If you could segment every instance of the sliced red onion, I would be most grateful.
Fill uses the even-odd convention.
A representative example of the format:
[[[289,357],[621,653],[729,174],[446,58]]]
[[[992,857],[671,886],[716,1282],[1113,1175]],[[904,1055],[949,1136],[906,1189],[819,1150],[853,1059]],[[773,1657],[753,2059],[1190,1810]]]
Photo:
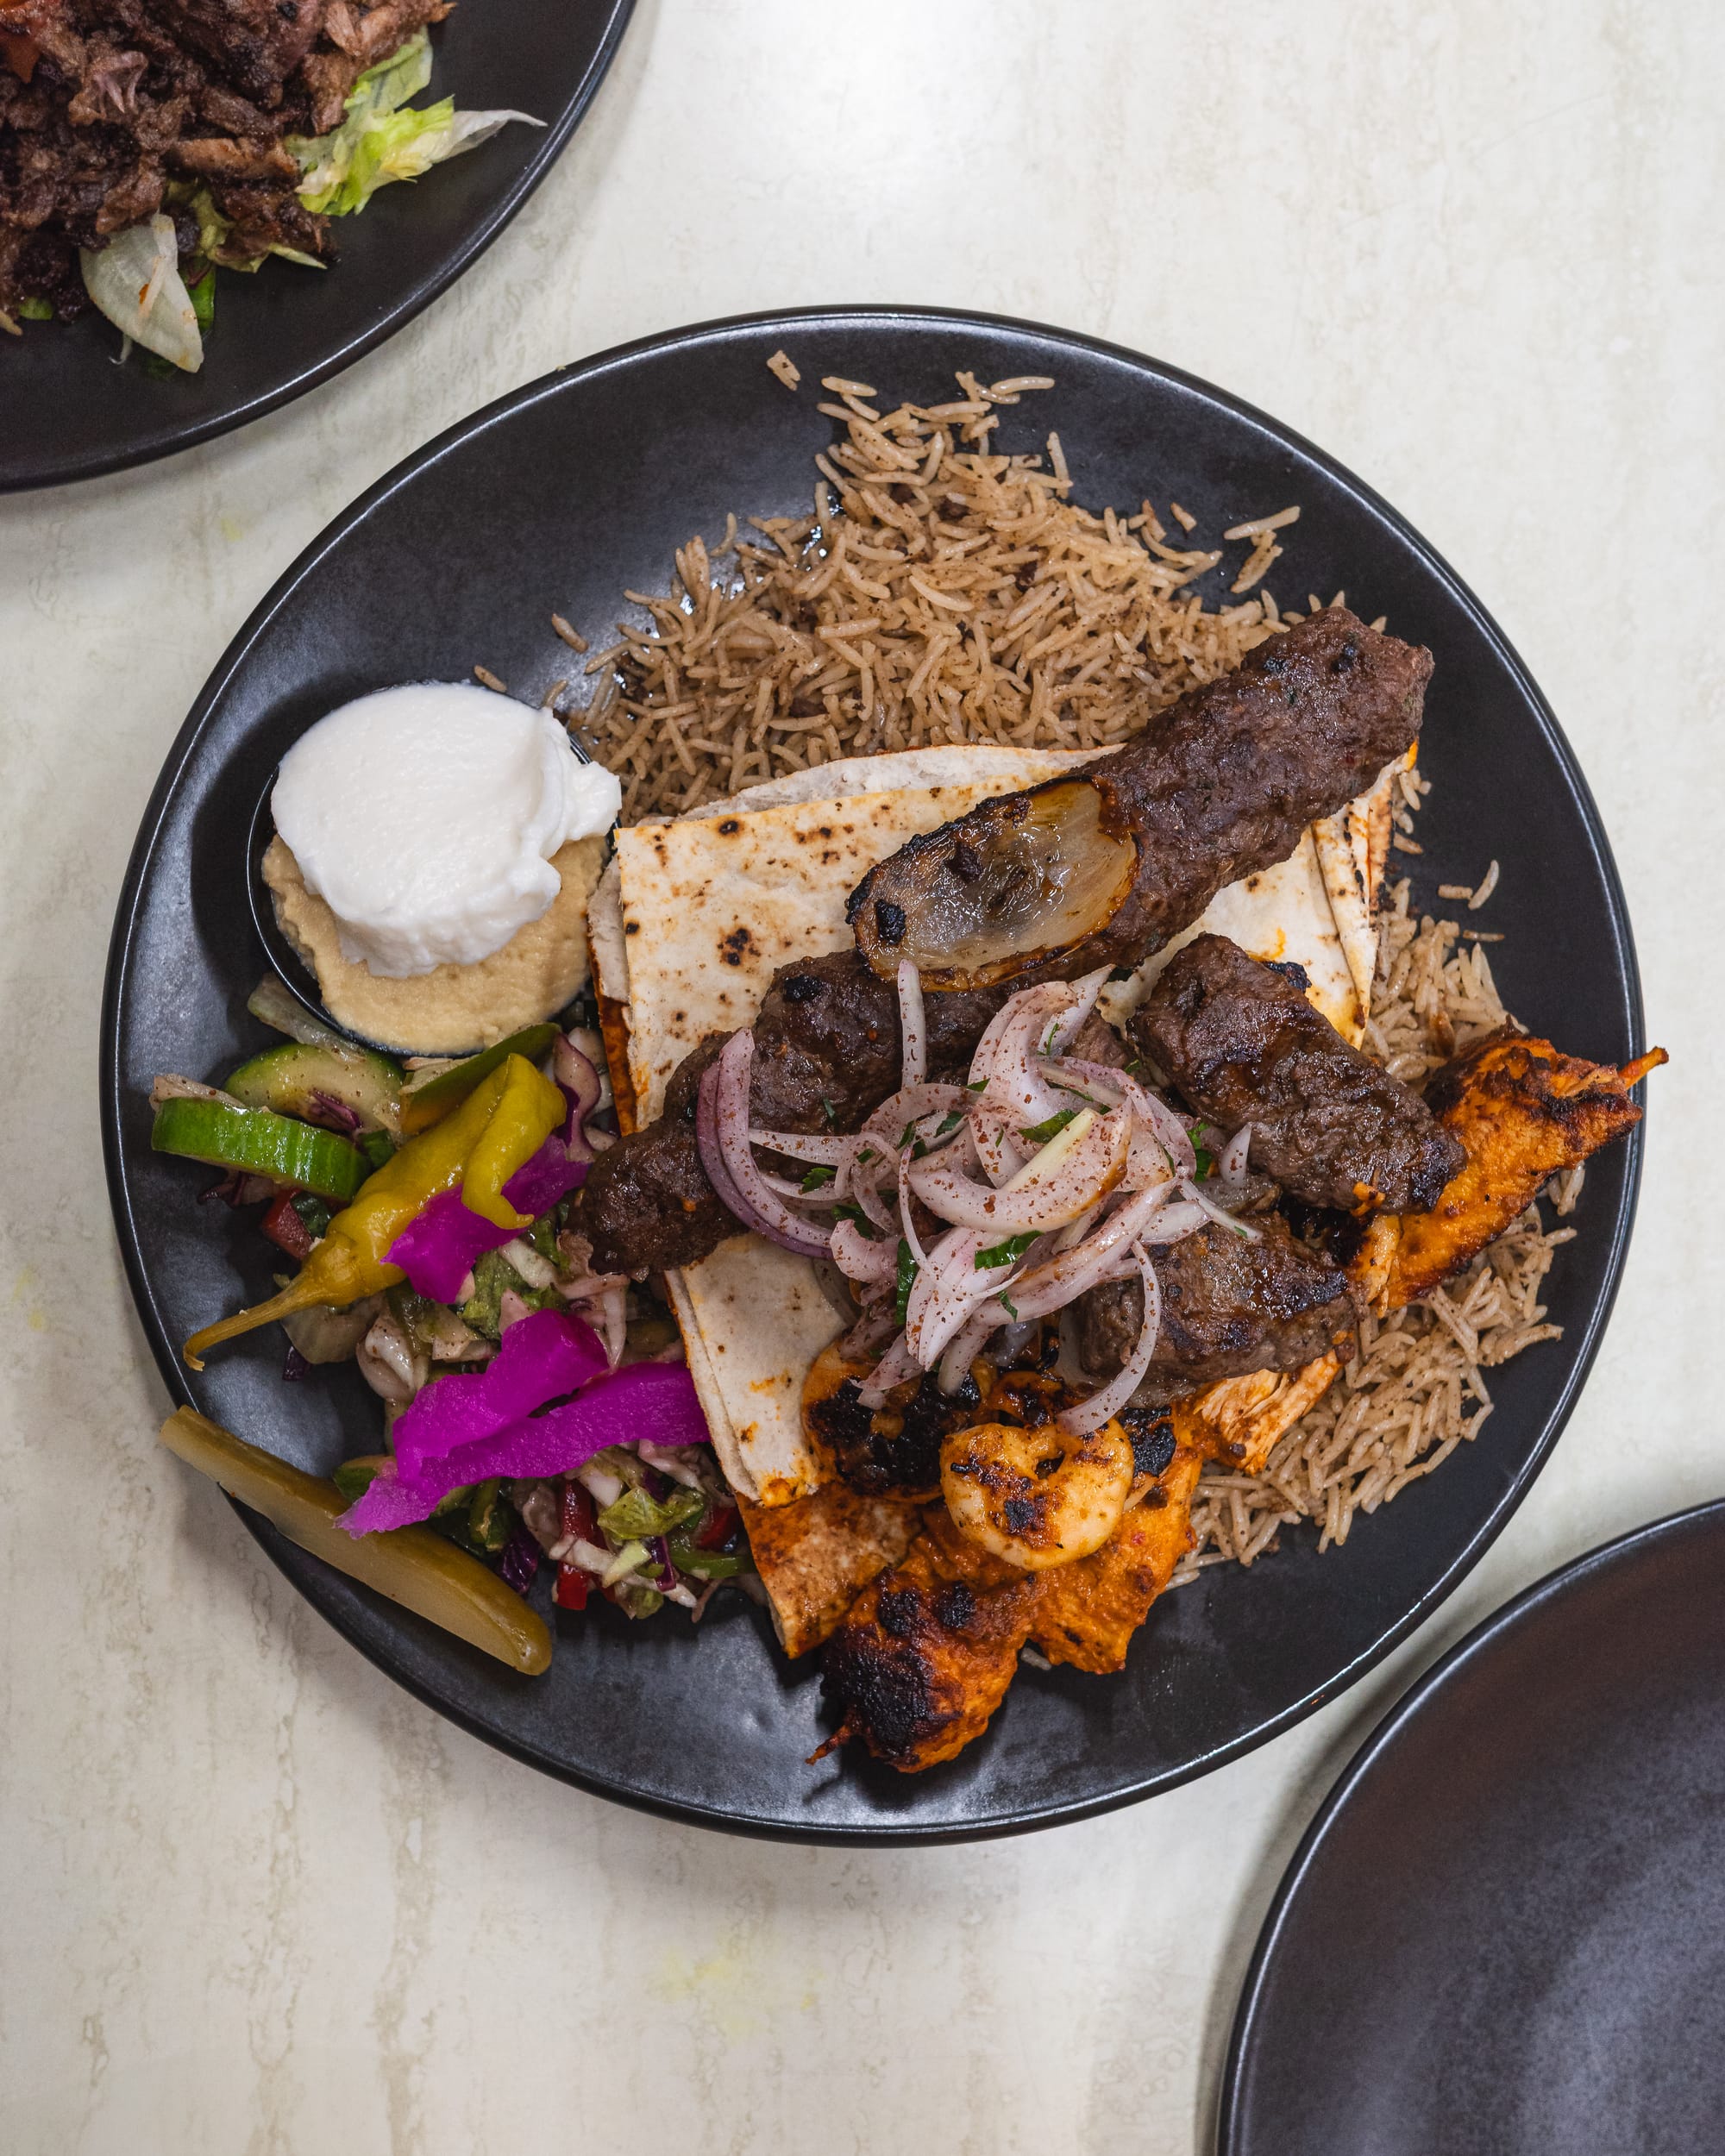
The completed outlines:
[[[1011,1017],[994,1044],[984,1098],[1027,1125],[1040,1123],[1058,1112],[1062,1106],[1033,1067],[1033,1057],[1040,1053],[1039,1041],[1050,1025],[1064,1011],[1068,993],[1063,983],[1051,983],[1023,992],[1006,1006]]]
[[[1133,1195],[1115,1212],[1108,1215],[1084,1242],[1024,1272],[1012,1288],[1010,1299],[1021,1320],[1044,1317],[1073,1300],[1107,1276],[1115,1258],[1123,1256],[1133,1239],[1149,1239],[1166,1204],[1168,1186],[1157,1189]]]
[[[830,1246],[831,1259],[847,1278],[866,1283],[882,1283],[894,1280],[897,1266],[896,1244],[881,1237],[867,1238],[855,1222],[847,1219],[837,1223],[831,1233]]]
[[[856,1147],[857,1140],[846,1137],[784,1132],[751,1129],[749,1135],[751,1145],[793,1159],[837,1168]]]
[[[900,1150],[900,1142],[906,1127],[920,1124],[925,1119],[969,1107],[975,1098],[964,1087],[925,1081],[901,1088],[869,1115],[859,1133],[859,1152],[870,1147],[889,1157]]]
[[[1109,1088],[1115,1096],[1130,1101],[1136,1113],[1143,1118],[1168,1156],[1176,1176],[1195,1174],[1197,1157],[1186,1125],[1153,1091],[1131,1075],[1116,1068],[1083,1059],[1063,1058],[1063,1067],[1090,1085]]]
[[[906,1313],[906,1337],[917,1363],[925,1369],[934,1366],[950,1339],[965,1325],[979,1303],[988,1300],[1013,1277],[991,1269],[978,1269],[975,1259],[988,1238],[970,1230],[955,1229],[936,1244],[919,1270],[910,1294]]]
[[[979,1102],[970,1111],[969,1124],[972,1142],[984,1172],[997,1188],[1007,1182],[1025,1165],[1027,1156],[1013,1134],[1018,1120],[989,1104]]]
[[[956,1164],[940,1156],[913,1163],[906,1173],[912,1189],[939,1218],[963,1227],[994,1232],[997,1236],[1060,1229],[1095,1204],[1119,1181],[1124,1169],[1132,1131],[1130,1114],[1120,1111],[1091,1122],[1075,1142],[1070,1143],[1071,1125],[1049,1142],[1003,1187],[997,1189],[963,1175]],[[1059,1155],[1045,1169],[1038,1165],[1045,1155]]]
[[[1079,1033],[1095,1005],[1101,989],[1109,978],[1112,968],[1105,965],[1069,984],[1069,991],[1075,999],[1073,1005],[1061,1018],[1049,1037],[1049,1052],[1057,1056],[1063,1054]]]
[[[742,1224],[797,1255],[817,1258],[827,1254],[828,1235],[796,1213],[786,1200],[769,1188],[754,1160],[750,1143],[749,1095],[753,1050],[752,1034],[747,1029],[732,1035],[717,1061],[703,1076],[697,1102],[697,1141],[705,1169],[722,1200]]]
[[[569,1105],[569,1113],[563,1140],[573,1159],[588,1161],[595,1157],[595,1150],[585,1127],[586,1119],[599,1108],[603,1089],[600,1075],[592,1059],[579,1048],[568,1035],[560,1035],[553,1048],[553,1075]]]
[[[1196,1206],[1209,1219],[1247,1239],[1262,1239],[1262,1231],[1239,1219],[1205,1193],[1201,1187],[1189,1177],[1182,1180],[1179,1187],[1182,1196],[1190,1203]]]
[[[888,1393],[896,1386],[918,1374],[918,1366],[904,1333],[900,1332],[858,1389],[859,1403],[872,1410],[882,1405]]]
[[[942,1392],[949,1395],[957,1390],[978,1355],[993,1334],[1010,1322],[1007,1313],[997,1296],[992,1295],[970,1317],[944,1352],[938,1367],[938,1383]]]
[[[1218,1157],[1218,1179],[1224,1186],[1235,1190],[1244,1184],[1247,1174],[1252,1126],[1248,1124],[1242,1126],[1229,1141]]]
[[[925,1074],[927,1035],[923,993],[917,965],[908,958],[901,958],[897,969],[897,991],[900,1024],[902,1087],[909,1087],[922,1083]]]
[[[1160,1327],[1161,1301],[1159,1284],[1150,1257],[1142,1243],[1134,1243],[1132,1250],[1143,1282],[1144,1314],[1139,1337],[1125,1364],[1108,1383],[1081,1402],[1062,1412],[1057,1419],[1060,1426],[1070,1434],[1082,1435],[1102,1426],[1128,1402],[1146,1375],[1154,1355]]]

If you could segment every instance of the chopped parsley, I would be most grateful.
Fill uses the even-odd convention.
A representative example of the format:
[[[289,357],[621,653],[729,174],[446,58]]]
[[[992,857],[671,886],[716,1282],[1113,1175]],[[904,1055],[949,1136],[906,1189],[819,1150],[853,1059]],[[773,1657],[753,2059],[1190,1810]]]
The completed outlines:
[[[985,1091],[989,1081],[986,1079],[981,1081],[966,1081],[965,1090],[979,1094]]]
[[[1038,1232],[1032,1231],[1012,1236],[997,1244],[977,1251],[974,1266],[979,1269],[1001,1268],[1016,1263],[1038,1238]]]
[[[957,1129],[963,1119],[963,1112],[955,1109],[948,1112],[938,1127],[934,1135],[938,1138],[946,1137]]]
[[[1012,1319],[1016,1320],[1018,1317],[1018,1311],[1009,1296],[1003,1292],[997,1299],[1002,1307]]]
[[[876,1156],[875,1150],[871,1146],[862,1150],[857,1156],[858,1164],[865,1164],[874,1160]]]
[[[829,1099],[825,1096],[820,1097],[820,1106],[824,1120],[831,1126],[836,1125],[837,1119],[836,1110]]]
[[[851,1221],[866,1239],[875,1240],[880,1238],[880,1231],[863,1212],[861,1206],[852,1202],[844,1202],[834,1207],[836,1218]]]
[[[919,1269],[906,1239],[901,1238],[898,1243],[894,1313],[895,1323],[902,1328],[906,1320],[908,1300]]]
[[[1057,1112],[1037,1125],[1022,1130],[1019,1134],[1024,1141],[1040,1146],[1047,1144],[1076,1119],[1077,1110],[1065,1109]]]
[[[818,1164],[809,1168],[802,1179],[800,1188],[806,1193],[812,1192],[834,1181],[837,1170],[831,1165]]]
[[[1195,1157],[1194,1181],[1201,1181],[1208,1178],[1215,1164],[1215,1156],[1201,1143],[1201,1139],[1214,1129],[1207,1123],[1200,1122],[1191,1127],[1190,1135],[1194,1144]]]

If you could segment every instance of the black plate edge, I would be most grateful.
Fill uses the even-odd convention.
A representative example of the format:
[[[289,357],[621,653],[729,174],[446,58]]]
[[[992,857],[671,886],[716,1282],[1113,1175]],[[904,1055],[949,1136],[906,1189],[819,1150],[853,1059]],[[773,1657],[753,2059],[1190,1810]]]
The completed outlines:
[[[122,987],[129,966],[129,926],[162,813],[199,731],[259,636],[323,555],[398,490],[455,448],[574,381],[593,378],[670,346],[693,346],[747,329],[781,337],[852,323],[913,323],[936,329],[1015,330],[1118,359],[1174,383],[1290,447],[1372,507],[1446,586],[1515,679],[1573,793],[1603,879],[1630,1021],[1632,1056],[1642,1052],[1645,1022],[1640,974],[1621,878],[1592,793],[1552,710],[1518,653],[1471,588],[1390,504],[1327,453],[1251,404],[1183,370],[1108,341],[1015,317],[886,304],[769,310],[724,317],[634,340],[566,366],[492,400],[400,461],[336,517],[280,575],[228,647],[169,749],[144,812],[116,909],[101,1008],[100,1090],[104,1171],[129,1283],[156,1364],[176,1405],[193,1404],[137,1254],[121,1175],[117,1025]],[[1640,1194],[1646,1115],[1628,1136],[1624,1184],[1610,1226],[1603,1286],[1541,1440],[1453,1564],[1368,1652],[1251,1733],[1169,1773],[1087,1802],[1053,1805],[972,1827],[810,1827],[739,1820],[708,1807],[654,1797],[583,1774],[480,1725],[387,1664],[317,1596],[307,1595],[328,1623],[393,1682],[486,1745],[582,1790],[676,1822],[763,1839],[845,1847],[963,1843],[994,1839],[1098,1816],[1192,1781],[1256,1750],[1348,1690],[1425,1621],[1477,1564],[1525,1498],[1570,1419],[1596,1358],[1616,1300]],[[288,1578],[321,1565],[235,1501],[229,1500],[253,1538]]]
[[[1525,1616],[1582,1587],[1597,1575],[1668,1539],[1676,1539],[1704,1520],[1725,1520],[1725,1496],[1646,1522],[1583,1553],[1545,1574],[1486,1617],[1412,1682],[1361,1744],[1324,1800],[1287,1865],[1260,1929],[1241,1990],[1223,2069],[1215,2137],[1216,2156],[1244,2156],[1237,2135],[1248,2051],[1253,2040],[1263,1986],[1292,1906],[1311,1866],[1356,1789],[1435,1694],[1489,1651]]]
[[[611,66],[633,14],[637,0],[608,0],[610,12],[600,43],[569,102],[556,121],[547,126],[533,156],[474,233],[409,298],[296,377],[223,414],[196,423],[171,438],[94,456],[68,458],[53,473],[41,476],[0,479],[0,496],[35,492],[143,467],[245,426],[315,389],[371,352],[430,306],[488,248],[534,193],[570,141]]]

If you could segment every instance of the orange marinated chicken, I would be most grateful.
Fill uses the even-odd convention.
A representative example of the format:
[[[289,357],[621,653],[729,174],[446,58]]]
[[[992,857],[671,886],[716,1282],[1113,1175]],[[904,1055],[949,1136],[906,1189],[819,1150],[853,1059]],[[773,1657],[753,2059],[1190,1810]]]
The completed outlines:
[[[835,1733],[814,1757],[854,1737],[875,1756],[906,1773],[918,1771],[950,1759],[982,1733],[1010,1686],[1033,1620],[1038,1578],[990,1556],[958,1533],[942,1507],[931,1506],[922,1532],[904,1561],[867,1587],[828,1644],[823,1667],[823,1697],[841,1719]]]
[[[1031,1639],[1050,1659],[1098,1675],[1123,1670],[1128,1646],[1194,1540],[1189,1521],[1191,1503],[1201,1470],[1202,1456],[1182,1445],[1142,1501],[1129,1510],[1112,1539],[1094,1554],[1074,1564],[1039,1574]]]
[[[1619,1069],[1561,1055],[1550,1043],[1503,1029],[1482,1039],[1436,1073],[1427,1090],[1427,1104],[1466,1150],[1467,1162],[1429,1212],[1380,1217],[1373,1225],[1352,1267],[1353,1275],[1379,1313],[1409,1303],[1462,1269],[1523,1212],[1552,1175],[1575,1167],[1640,1120],[1642,1111],[1628,1096],[1634,1085],[1668,1057],[1658,1048]]]

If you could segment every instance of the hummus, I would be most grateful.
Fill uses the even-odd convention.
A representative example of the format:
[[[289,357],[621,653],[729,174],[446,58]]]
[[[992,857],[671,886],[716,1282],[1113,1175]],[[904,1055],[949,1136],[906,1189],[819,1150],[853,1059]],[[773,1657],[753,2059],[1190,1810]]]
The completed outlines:
[[[308,891],[293,854],[279,836],[272,840],[261,863],[280,929],[299,956],[316,975],[323,1004],[338,1025],[380,1045],[404,1053],[439,1056],[474,1052],[521,1028],[555,1016],[587,981],[586,903],[603,862],[605,839],[593,836],[567,843],[550,859],[561,887],[548,908],[490,956],[467,964],[448,962],[405,978],[382,976],[343,955],[338,919],[325,900]]]

